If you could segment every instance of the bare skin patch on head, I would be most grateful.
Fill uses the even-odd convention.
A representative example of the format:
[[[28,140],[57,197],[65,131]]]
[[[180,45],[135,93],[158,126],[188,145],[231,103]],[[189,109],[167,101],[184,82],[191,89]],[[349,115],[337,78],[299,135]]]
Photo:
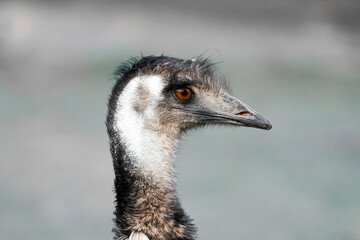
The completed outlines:
[[[141,170],[147,175],[151,175],[155,180],[168,182],[172,180],[173,167],[172,164],[172,159],[177,143],[174,139],[169,137],[166,132],[159,132],[156,126],[160,124],[156,111],[156,107],[159,101],[163,100],[162,92],[164,85],[164,80],[159,76],[138,76],[131,80],[124,89],[118,100],[115,116],[116,129],[122,137],[121,141],[125,147],[125,151],[129,155],[133,165]]]

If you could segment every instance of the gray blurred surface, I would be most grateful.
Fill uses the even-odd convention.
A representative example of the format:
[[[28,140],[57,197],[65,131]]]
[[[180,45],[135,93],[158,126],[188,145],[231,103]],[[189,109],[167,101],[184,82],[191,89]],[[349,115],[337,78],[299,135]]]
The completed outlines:
[[[360,5],[358,1],[230,1],[159,1],[135,2],[36,1],[30,2],[0,1],[0,239],[111,239],[113,201],[112,186],[113,174],[104,122],[107,100],[112,84],[111,73],[119,63],[133,56],[164,53],[168,55],[189,58],[207,51],[206,55],[222,63],[218,66],[231,82],[235,95],[271,120],[274,128],[269,132],[251,129],[208,128],[192,132],[184,139],[177,159],[178,189],[184,206],[199,228],[199,239],[258,239],[279,240],[360,239],[360,43]]]

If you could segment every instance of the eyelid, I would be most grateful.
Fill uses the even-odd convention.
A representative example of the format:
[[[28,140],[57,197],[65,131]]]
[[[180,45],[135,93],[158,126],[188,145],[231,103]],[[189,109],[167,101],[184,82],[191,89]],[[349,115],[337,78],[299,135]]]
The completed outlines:
[[[192,79],[184,77],[180,77],[178,78],[177,77],[173,78],[170,82],[170,84],[174,90],[176,88],[185,87],[194,86],[194,81]]]
[[[183,88],[189,88],[192,92],[193,93],[194,93],[193,89],[197,87],[193,82],[185,81],[181,81],[173,84],[168,85],[164,90],[164,92],[172,92],[176,90],[176,89]]]

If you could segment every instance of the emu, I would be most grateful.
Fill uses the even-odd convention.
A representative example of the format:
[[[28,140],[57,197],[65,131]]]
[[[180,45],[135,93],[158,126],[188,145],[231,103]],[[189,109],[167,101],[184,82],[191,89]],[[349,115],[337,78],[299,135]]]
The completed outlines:
[[[229,94],[230,90],[224,78],[215,71],[214,64],[208,58],[198,57],[186,60],[161,55],[133,58],[119,66],[115,73],[116,82],[109,99],[107,117],[106,122],[115,175],[114,184],[115,197],[114,240],[191,240],[196,238],[196,229],[190,218],[184,211],[178,199],[175,187],[173,163],[177,146],[180,138],[187,130],[203,126],[216,124],[251,127],[269,130],[272,126],[269,121],[256,112],[244,103]]]

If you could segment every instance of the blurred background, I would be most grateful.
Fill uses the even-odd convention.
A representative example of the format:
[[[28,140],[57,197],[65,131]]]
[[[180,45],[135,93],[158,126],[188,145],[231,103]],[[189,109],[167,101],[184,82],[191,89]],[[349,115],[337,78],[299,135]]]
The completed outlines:
[[[360,2],[348,0],[306,1],[302,0],[218,1],[213,0],[191,1],[129,1],[0,1],[0,239],[88,239],[112,239],[113,195],[112,191],[113,171],[104,121],[108,96],[113,85],[112,72],[122,62],[133,56],[164,54],[188,59],[203,53],[219,63],[218,68],[229,80],[236,96],[270,119],[274,128],[270,131],[240,128],[207,128],[189,133],[182,143],[177,160],[178,189],[184,207],[199,228],[199,239],[222,239],[315,240],[324,239],[360,240]]]

